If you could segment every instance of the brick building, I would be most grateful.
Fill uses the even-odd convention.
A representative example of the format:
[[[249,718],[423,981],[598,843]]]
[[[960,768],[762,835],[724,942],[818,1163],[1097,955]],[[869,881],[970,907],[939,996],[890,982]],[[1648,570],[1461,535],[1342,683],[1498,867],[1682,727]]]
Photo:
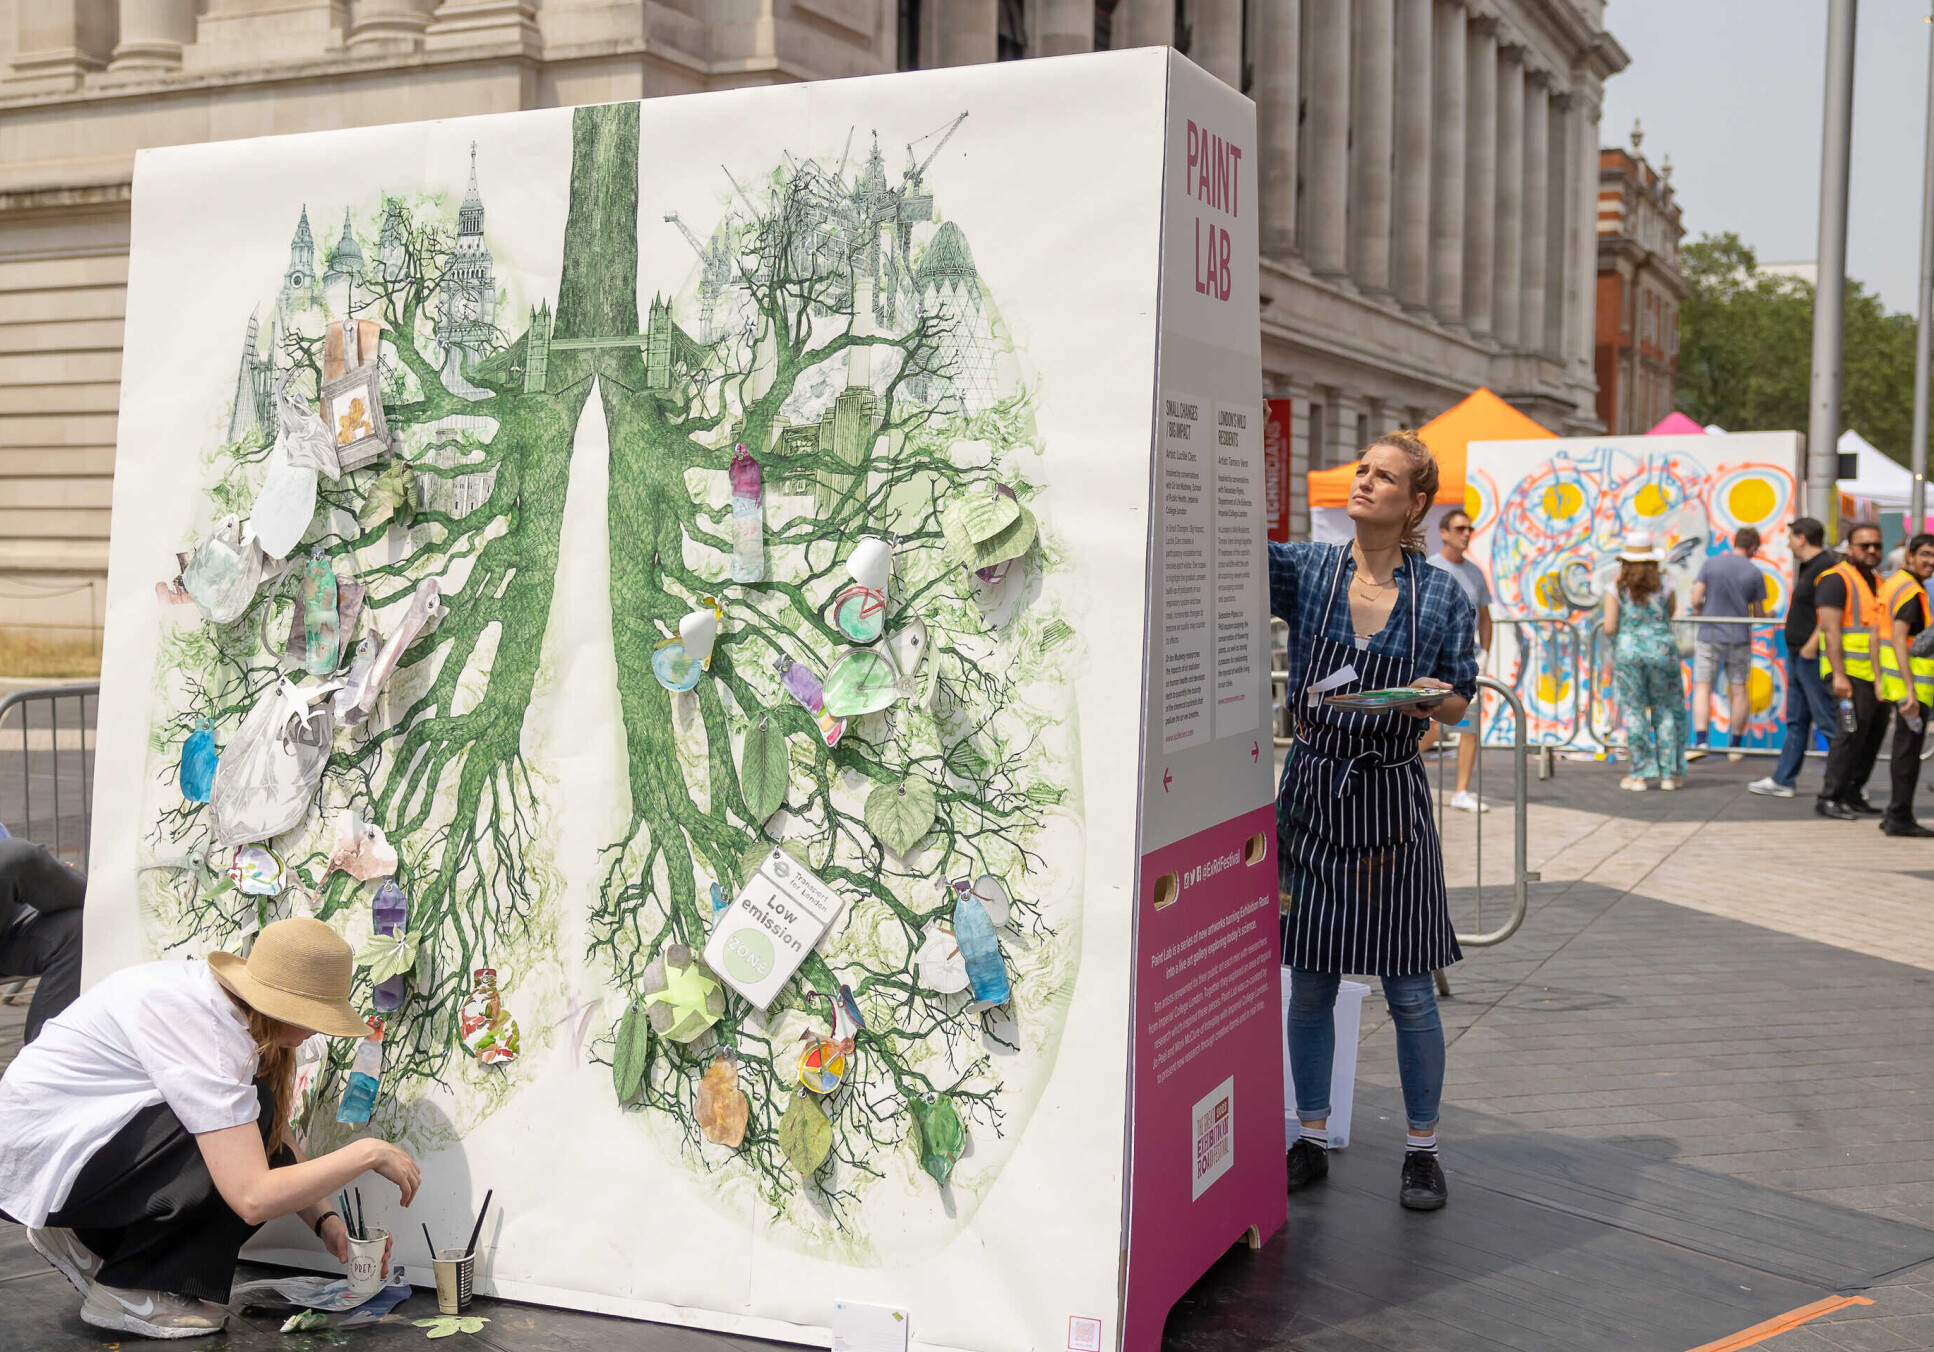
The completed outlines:
[[[1689,291],[1680,271],[1681,212],[1672,187],[1670,157],[1656,169],[1641,155],[1643,133],[1635,124],[1629,148],[1602,149],[1597,219],[1597,287],[1595,361],[1598,416],[1612,435],[1643,434],[1675,407],[1679,340],[1679,306]]]

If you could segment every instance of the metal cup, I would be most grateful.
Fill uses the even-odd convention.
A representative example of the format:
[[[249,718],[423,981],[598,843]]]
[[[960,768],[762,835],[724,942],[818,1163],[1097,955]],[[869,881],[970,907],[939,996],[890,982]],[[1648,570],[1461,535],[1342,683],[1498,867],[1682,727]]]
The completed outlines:
[[[467,1308],[471,1301],[474,1269],[474,1255],[458,1249],[437,1250],[433,1258],[439,1312],[446,1315],[455,1315]]]

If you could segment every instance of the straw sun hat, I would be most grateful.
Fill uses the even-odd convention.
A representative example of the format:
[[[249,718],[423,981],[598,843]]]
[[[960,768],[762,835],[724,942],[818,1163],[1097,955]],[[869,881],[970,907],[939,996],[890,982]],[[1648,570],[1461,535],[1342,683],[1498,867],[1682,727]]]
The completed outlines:
[[[206,960],[219,981],[251,1008],[274,1019],[331,1036],[368,1037],[370,1028],[350,1003],[354,959],[351,949],[329,926],[313,918],[297,917],[275,921],[260,931],[247,959],[225,952],[210,953]]]
[[[1636,531],[1625,534],[1623,551],[1619,556],[1620,561],[1630,563],[1663,562],[1665,557],[1664,551],[1656,547],[1653,536],[1649,532]]]

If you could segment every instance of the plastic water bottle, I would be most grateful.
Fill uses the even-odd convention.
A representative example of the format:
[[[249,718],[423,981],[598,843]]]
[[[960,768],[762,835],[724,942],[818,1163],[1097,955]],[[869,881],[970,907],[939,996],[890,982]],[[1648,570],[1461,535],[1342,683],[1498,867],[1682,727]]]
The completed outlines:
[[[348,1085],[336,1115],[339,1123],[354,1125],[367,1124],[373,1111],[380,1082],[382,1059],[381,1024],[372,1019],[373,1034],[362,1042],[355,1055]]]
[[[1843,733],[1853,733],[1857,727],[1857,719],[1852,699],[1844,698],[1839,701],[1839,718],[1840,728]]]
[[[1907,710],[1904,700],[1901,707],[1901,717],[1911,731],[1918,735],[1924,731],[1925,723],[1924,715],[1917,711],[1910,715]]]

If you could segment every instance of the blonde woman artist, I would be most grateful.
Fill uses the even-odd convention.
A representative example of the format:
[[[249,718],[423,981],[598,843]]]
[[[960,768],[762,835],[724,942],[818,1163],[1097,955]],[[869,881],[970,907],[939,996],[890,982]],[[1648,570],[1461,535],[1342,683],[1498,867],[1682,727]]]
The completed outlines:
[[[292,917],[263,928],[246,960],[221,952],[202,960],[154,962],[125,969],[100,981],[49,1023],[0,1078],[0,1216],[29,1227],[32,1244],[83,1293],[82,1320],[95,1326],[153,1338],[182,1338],[218,1332],[241,1245],[262,1225],[277,1217],[299,1214],[340,1261],[347,1258],[347,1232],[325,1200],[368,1171],[392,1181],[408,1206],[420,1182],[416,1162],[393,1144],[368,1138],[308,1161],[288,1137],[296,1048],[316,1031],[334,1037],[363,1037],[369,1030],[350,1002],[352,951],[325,923]]]

